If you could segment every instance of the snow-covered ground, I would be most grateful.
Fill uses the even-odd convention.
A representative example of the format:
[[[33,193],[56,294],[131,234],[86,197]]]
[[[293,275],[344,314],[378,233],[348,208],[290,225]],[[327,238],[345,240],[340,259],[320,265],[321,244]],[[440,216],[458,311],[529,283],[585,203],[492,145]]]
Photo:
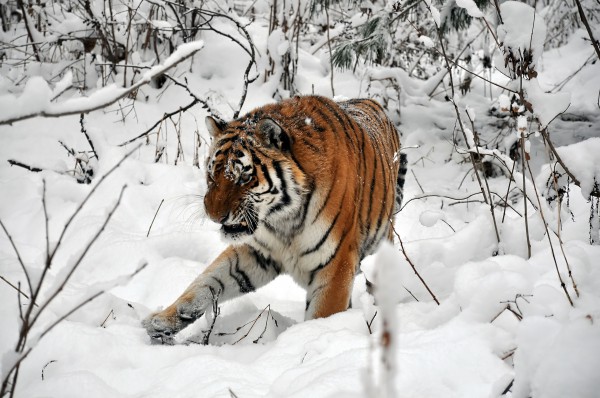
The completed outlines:
[[[203,124],[205,112],[198,106],[181,117],[179,127],[166,122],[158,138],[154,134],[102,183],[67,230],[48,275],[45,295],[52,293],[113,208],[123,185],[127,185],[117,210],[69,282],[34,329],[29,342],[34,348],[21,365],[15,397],[330,397],[364,396],[371,380],[376,380],[379,320],[361,274],[356,278],[352,309],[329,318],[304,322],[304,291],[284,276],[255,292],[222,305],[208,346],[200,344],[209,321],[203,318],[181,333],[175,346],[152,345],[140,323],[148,313],[168,304],[225,248],[216,226],[203,216],[202,200],[205,184],[202,160],[207,148],[208,135]],[[400,127],[410,166],[405,187],[405,204],[395,223],[409,258],[440,303],[436,304],[396,245],[399,272],[397,316],[395,389],[399,397],[599,397],[600,385],[600,246],[589,245],[590,204],[579,188],[571,185],[568,204],[559,210],[542,202],[541,208],[550,227],[551,246],[534,198],[528,205],[531,258],[527,259],[523,196],[513,191],[503,224],[502,206],[495,207],[501,242],[498,246],[489,208],[475,193],[481,192],[469,161],[465,163],[453,144],[456,115],[450,103],[431,99],[414,88],[403,96]],[[9,232],[35,283],[47,255],[42,198],[44,180],[51,246],[55,245],[67,220],[96,183],[136,145],[117,146],[147,129],[163,114],[189,102],[185,90],[172,86],[157,99],[159,90],[144,86],[135,102],[128,100],[85,116],[84,124],[100,159],[91,161],[96,175],[91,185],[79,184],[67,173],[76,163],[58,142],[81,151],[89,149],[78,115],[55,119],[35,118],[0,127],[0,218]],[[596,61],[570,80],[562,91],[572,93],[568,115],[555,120],[549,129],[566,163],[581,175],[599,175],[600,117],[596,103],[600,85],[600,67]],[[184,76],[195,93],[218,92],[213,105],[228,118],[239,101],[246,55],[232,42],[208,34],[192,66],[182,62],[171,75]],[[543,53],[539,69],[541,86],[548,88],[563,81],[593,53],[584,31],[576,33],[565,47]],[[0,282],[0,348],[4,376],[19,334],[19,302],[15,288]],[[302,92],[331,95],[327,59],[301,50],[297,82]],[[488,113],[493,104],[480,82],[475,82],[470,92],[460,99],[460,108],[472,107],[476,128],[489,139],[499,133],[501,120]],[[6,234],[0,233],[0,276],[26,291],[26,280]],[[335,90],[340,97],[364,97],[365,84],[350,72],[335,72]],[[532,137],[531,157],[538,190],[545,186],[548,157],[539,137]],[[270,95],[273,82],[251,84],[244,111],[273,100]],[[106,288],[106,293],[72,314],[37,342],[38,333],[87,297]],[[266,27],[258,22],[248,26],[261,52],[266,50]],[[505,197],[509,180],[502,176],[489,179],[490,189]],[[364,260],[365,273],[375,272],[379,262],[389,261],[389,252]],[[36,174],[8,164],[10,158],[45,170]],[[200,135],[200,168],[193,167],[196,132]],[[559,280],[557,269],[573,302],[571,307]],[[147,267],[131,278],[125,278],[147,262]],[[162,147],[165,151],[157,164],[154,157]],[[560,218],[562,249],[556,234]],[[179,139],[184,153],[178,157]],[[569,278],[565,257],[573,274]]]

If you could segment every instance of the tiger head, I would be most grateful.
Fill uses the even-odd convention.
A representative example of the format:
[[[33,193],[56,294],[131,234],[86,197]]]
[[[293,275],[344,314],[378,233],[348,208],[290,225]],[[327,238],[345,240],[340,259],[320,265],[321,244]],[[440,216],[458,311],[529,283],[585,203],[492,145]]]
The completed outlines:
[[[246,241],[263,225],[273,230],[283,229],[302,208],[306,182],[306,177],[291,155],[292,139],[277,122],[270,118],[247,117],[227,123],[216,120],[209,116],[206,120],[206,126],[213,139],[206,162],[207,184],[208,189],[204,198],[204,203],[207,215],[215,222],[221,224],[221,232],[226,239],[236,242]]]

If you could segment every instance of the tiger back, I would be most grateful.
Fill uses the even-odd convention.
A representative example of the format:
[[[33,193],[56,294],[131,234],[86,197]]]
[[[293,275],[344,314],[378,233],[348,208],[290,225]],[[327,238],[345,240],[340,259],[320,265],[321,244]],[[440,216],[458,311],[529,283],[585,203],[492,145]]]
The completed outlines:
[[[348,308],[354,277],[363,258],[374,251],[382,239],[391,237],[392,219],[401,197],[406,165],[399,153],[400,145],[398,132],[379,104],[373,100],[363,99],[336,102],[321,96],[298,97],[261,107],[234,121],[226,123],[207,117],[207,127],[213,139],[206,165],[208,189],[204,199],[206,214],[221,226],[222,235],[232,243],[184,292],[172,305],[146,319],[144,325],[151,337],[167,339],[200,316],[211,306],[215,295],[222,301],[259,288],[282,273],[290,274],[296,282],[307,290],[305,319],[329,316]]]

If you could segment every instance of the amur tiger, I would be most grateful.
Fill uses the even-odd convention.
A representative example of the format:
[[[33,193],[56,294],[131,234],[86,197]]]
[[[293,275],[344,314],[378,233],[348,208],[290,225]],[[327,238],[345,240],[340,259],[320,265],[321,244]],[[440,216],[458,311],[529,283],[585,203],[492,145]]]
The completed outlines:
[[[392,236],[392,219],[401,202],[406,168],[405,157],[400,155],[399,133],[375,100],[360,99],[338,102],[319,96],[302,96],[258,108],[228,124],[207,116],[206,124],[212,140],[206,165],[208,187],[204,200],[206,214],[215,222],[221,224],[222,235],[232,243],[183,293],[171,306],[144,319],[143,324],[151,338],[169,339],[212,307],[214,297],[218,295],[219,302],[253,291],[266,284],[282,273],[288,274],[307,291],[305,319],[324,317],[346,310],[349,306],[354,277],[363,258],[374,251],[381,240]]]

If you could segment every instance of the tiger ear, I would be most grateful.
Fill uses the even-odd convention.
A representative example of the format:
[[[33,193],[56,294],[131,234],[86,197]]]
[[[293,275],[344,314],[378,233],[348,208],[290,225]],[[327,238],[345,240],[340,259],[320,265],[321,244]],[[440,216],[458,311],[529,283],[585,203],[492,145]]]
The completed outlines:
[[[212,137],[216,137],[221,134],[225,127],[226,127],[227,123],[219,119],[216,119],[211,116],[207,116],[205,119],[205,123],[208,131],[209,133]]]
[[[278,148],[283,151],[289,151],[291,148],[291,138],[274,120],[269,118],[266,118],[259,121],[257,127],[258,131],[264,139],[270,145]]]

